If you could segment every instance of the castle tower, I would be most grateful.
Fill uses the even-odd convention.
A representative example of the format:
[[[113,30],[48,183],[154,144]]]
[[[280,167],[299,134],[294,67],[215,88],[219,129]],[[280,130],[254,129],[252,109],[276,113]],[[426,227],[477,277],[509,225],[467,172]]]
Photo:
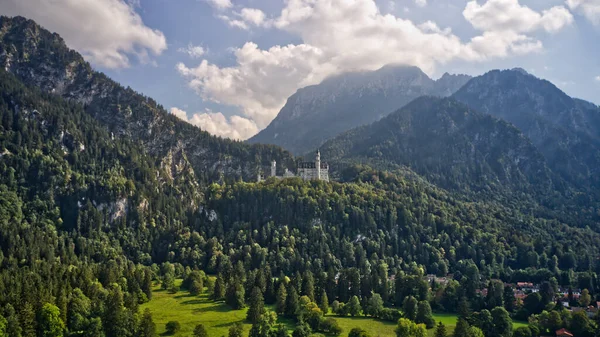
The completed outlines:
[[[321,180],[321,163],[320,152],[321,151],[317,150],[316,156],[315,167],[316,165],[317,179],[320,180]]]
[[[274,159],[271,163],[271,176],[274,177],[276,176],[276,162]]]

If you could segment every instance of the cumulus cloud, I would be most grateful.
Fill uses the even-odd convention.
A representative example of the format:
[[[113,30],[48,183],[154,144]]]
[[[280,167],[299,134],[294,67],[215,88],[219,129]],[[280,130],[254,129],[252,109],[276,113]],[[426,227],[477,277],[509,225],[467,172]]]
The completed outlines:
[[[596,25],[600,25],[600,0],[566,0],[568,7],[572,10],[581,13],[591,22]]]
[[[272,21],[267,19],[265,13],[259,9],[251,8],[244,8],[239,12],[233,12],[232,15],[223,15],[225,14],[218,15],[219,18],[226,22],[229,26],[246,30],[250,29],[251,26],[262,27],[267,27],[271,26]]]
[[[440,28],[435,22],[429,21],[418,24],[409,20],[380,12],[374,0],[288,0],[280,15],[272,20],[271,26],[299,37],[302,43],[261,49],[255,43],[249,42],[234,50],[235,66],[220,67],[203,60],[199,65],[189,66],[182,63],[177,65],[178,72],[189,80],[189,85],[207,100],[240,107],[244,117],[253,121],[259,129],[266,127],[285,103],[287,98],[299,88],[318,83],[328,76],[347,71],[364,70],[374,70],[391,63],[398,63],[415,65],[430,73],[439,65],[455,60],[482,61],[492,58],[535,52],[542,48],[542,43],[527,34],[537,30],[554,32],[569,23],[572,19],[565,7],[556,7],[540,13],[519,5],[516,0],[491,0],[482,6],[472,1],[465,10],[465,17],[482,33],[468,41],[462,41],[448,28]],[[510,10],[508,18],[488,21],[492,9]],[[500,29],[506,25],[517,24],[515,29]],[[248,26],[251,22],[242,18],[241,22]],[[510,15],[517,15],[519,19],[511,19]],[[255,22],[265,22],[264,17]]]
[[[415,4],[420,7],[425,7],[427,4],[427,0],[415,0]]]
[[[256,26],[260,26],[264,24],[265,22],[265,17],[266,17],[264,12],[258,9],[252,8],[243,8],[240,13],[240,15],[244,21],[252,24]]]
[[[230,26],[235,28],[239,28],[245,30],[249,29],[249,26],[242,20],[236,19],[231,17],[227,15],[219,15],[218,18],[219,18],[225,22]]]
[[[222,10],[227,9],[233,7],[233,5],[231,2],[231,0],[204,0],[207,2],[213,7],[217,9]]]
[[[205,50],[202,46],[198,46],[192,45],[190,42],[187,47],[183,48],[179,48],[178,51],[184,53],[188,54],[191,58],[199,58],[205,54]]]
[[[258,128],[254,122],[248,119],[238,116],[233,116],[229,118],[225,117],[221,112],[213,112],[209,110],[206,112],[193,114],[191,118],[188,118],[187,113],[179,108],[174,107],[169,110],[173,115],[214,135],[239,140],[247,139],[258,132]]]
[[[542,29],[549,32],[556,32],[572,22],[573,18],[570,12],[564,6],[556,6],[544,11],[540,13],[519,4],[518,0],[490,0],[481,5],[476,1],[470,1],[467,5],[463,12],[464,17],[476,28],[483,31],[490,31],[499,32],[510,31],[520,33],[526,33]]]
[[[63,37],[68,45],[82,53],[89,62],[108,68],[118,68],[130,66],[130,55],[135,55],[141,62],[148,62],[150,54],[158,55],[168,48],[166,40],[162,32],[147,27],[134,9],[136,1],[108,0],[26,0],[2,0],[0,4],[0,12],[4,15],[21,15],[34,20],[49,30],[57,32]]]

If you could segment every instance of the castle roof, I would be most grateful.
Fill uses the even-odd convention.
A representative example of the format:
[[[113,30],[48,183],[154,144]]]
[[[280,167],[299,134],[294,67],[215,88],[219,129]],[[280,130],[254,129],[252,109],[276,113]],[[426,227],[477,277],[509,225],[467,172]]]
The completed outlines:
[[[316,169],[316,162],[301,162],[298,164],[298,168],[307,169]],[[321,169],[328,169],[329,167],[328,163],[321,163]]]

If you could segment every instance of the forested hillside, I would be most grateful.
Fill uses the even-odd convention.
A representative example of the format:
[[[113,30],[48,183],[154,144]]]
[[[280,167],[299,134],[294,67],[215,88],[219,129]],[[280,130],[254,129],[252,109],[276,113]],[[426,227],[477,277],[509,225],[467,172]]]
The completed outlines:
[[[185,289],[192,300],[206,294],[225,312],[248,308],[246,320],[251,325],[250,336],[290,336],[280,317],[292,328],[294,337],[348,335],[331,316],[364,317],[394,322],[397,336],[422,336],[435,325],[431,310],[459,315],[455,337],[512,336],[512,319],[531,320],[523,337],[546,335],[556,328],[569,328],[582,337],[596,336],[598,316],[588,318],[589,305],[600,297],[597,275],[600,270],[600,235],[592,218],[593,207],[572,211],[573,203],[557,209],[561,216],[535,204],[535,197],[559,195],[561,179],[548,168],[543,157],[516,127],[488,115],[478,113],[452,99],[422,98],[379,123],[352,131],[325,147],[329,157],[341,163],[337,182],[272,178],[260,183],[250,182],[260,165],[274,158],[292,165],[295,159],[287,152],[273,146],[251,146],[214,137],[169,115],[154,101],[122,87],[91,68],[57,36],[22,18],[0,20],[0,156],[0,336],[21,337],[156,337],[156,327],[150,310],[140,312],[139,307],[151,300],[155,288],[173,296]],[[194,336],[206,336],[200,312]],[[230,337],[241,336],[243,329],[237,323],[230,327]],[[533,283],[528,293],[512,286],[518,282]],[[350,152],[379,169],[357,165]],[[179,323],[173,320],[165,328],[176,334]],[[562,307],[564,298],[570,306],[582,309],[571,312]],[[352,336],[368,336],[356,330]],[[467,198],[494,195],[498,198]]]
[[[550,82],[540,79],[519,69],[499,71],[491,71],[470,81],[454,95],[456,99],[483,113],[487,113],[512,123],[526,135],[544,156],[550,168],[571,184],[584,189],[598,199],[598,169],[600,165],[600,108],[591,103],[570,97]]]
[[[213,136],[167,113],[165,109],[151,98],[142,95],[129,88],[125,88],[108,78],[102,73],[94,71],[81,55],[67,47],[61,37],[42,28],[32,21],[21,17],[9,18],[0,16],[0,66],[15,75],[26,84],[37,87],[44,91],[60,95],[69,100],[73,100],[84,105],[84,110],[98,120],[114,134],[126,136],[142,144],[149,154],[163,157],[172,152],[180,156],[187,156],[198,178],[203,182],[217,179],[222,175],[226,178],[254,179],[261,168],[268,168],[271,160],[275,159],[281,163],[287,163],[289,167],[295,167],[291,155],[280,148],[267,145],[249,145]]]

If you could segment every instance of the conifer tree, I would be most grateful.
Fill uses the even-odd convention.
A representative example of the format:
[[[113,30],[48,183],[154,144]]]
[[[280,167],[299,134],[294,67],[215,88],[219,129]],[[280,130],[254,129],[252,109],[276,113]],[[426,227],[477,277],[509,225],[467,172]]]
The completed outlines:
[[[257,324],[261,319],[265,311],[264,304],[264,300],[262,292],[259,287],[255,287],[252,291],[250,298],[249,307],[247,314],[247,320],[253,324]]]
[[[209,337],[209,335],[206,329],[203,324],[197,324],[195,328],[193,333],[193,337]]]
[[[286,313],[286,309],[287,293],[285,285],[282,282],[279,287],[278,292],[277,290],[276,302],[275,306],[277,314],[282,314]]]
[[[299,299],[298,294],[296,290],[293,285],[290,285],[286,300],[285,309],[285,314],[290,317],[295,317],[298,311],[299,303]]]
[[[322,289],[321,294],[319,298],[319,303],[318,305],[321,310],[324,313],[322,314],[327,314],[329,311],[329,300],[326,293],[325,289]]]
[[[149,309],[147,308],[144,312],[140,321],[138,331],[138,337],[155,337],[156,335],[156,325],[153,320],[152,315]]]
[[[447,337],[447,333],[446,326],[440,321],[436,327],[435,334],[434,332],[434,337]]]

